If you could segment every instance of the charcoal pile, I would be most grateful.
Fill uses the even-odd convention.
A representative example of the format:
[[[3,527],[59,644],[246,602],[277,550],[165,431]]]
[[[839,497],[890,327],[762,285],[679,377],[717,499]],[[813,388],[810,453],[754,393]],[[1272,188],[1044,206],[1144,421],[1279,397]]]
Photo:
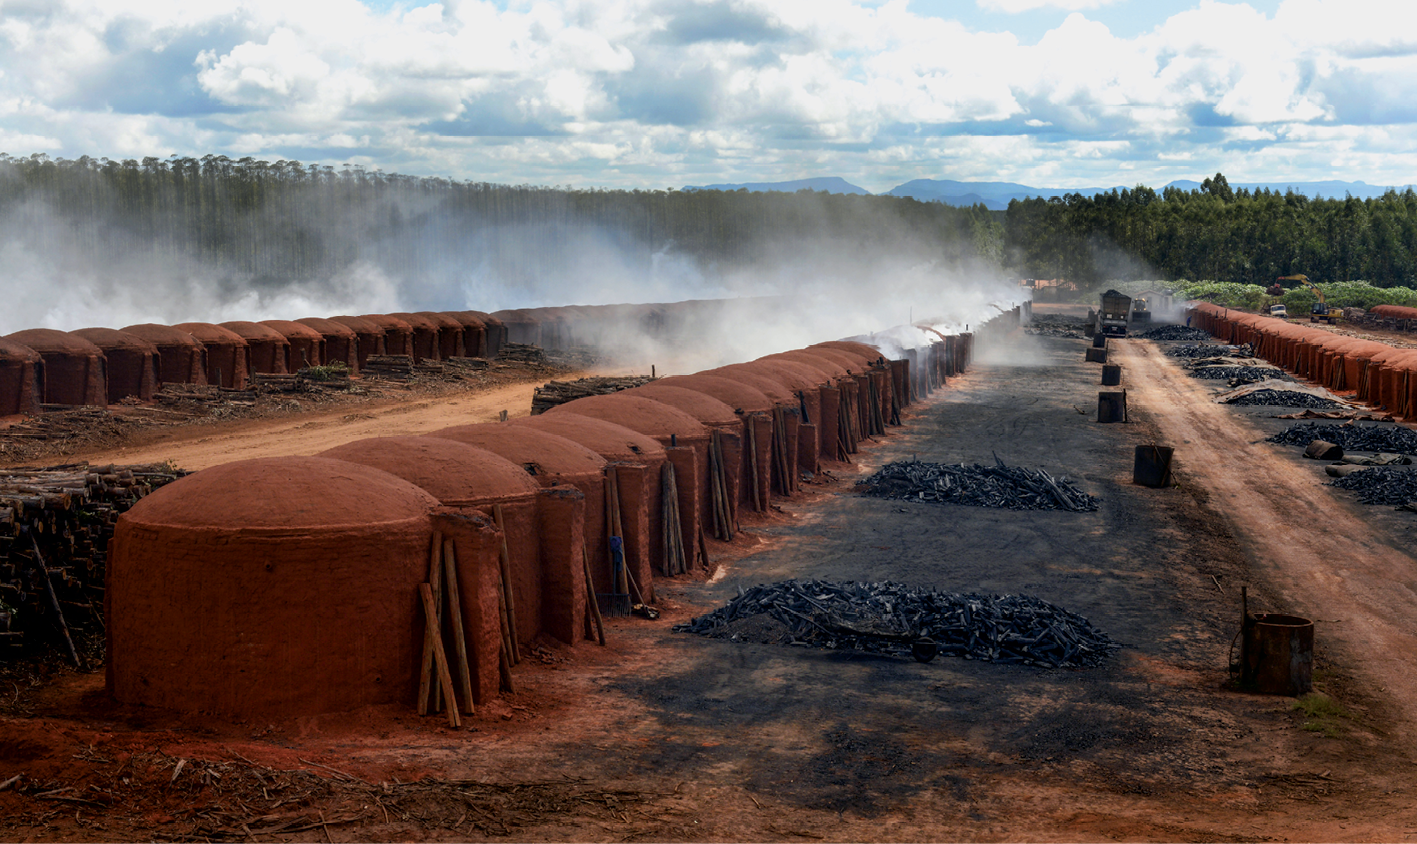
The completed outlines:
[[[864,494],[880,498],[1020,510],[1044,510],[1097,511],[1100,500],[1075,487],[1067,478],[1054,478],[1045,471],[1006,466],[999,460],[995,466],[928,463],[915,460],[890,463],[858,485]]]
[[[1266,389],[1252,392],[1230,399],[1225,403],[1238,406],[1267,406],[1293,408],[1304,408],[1322,410],[1335,410],[1345,407],[1342,403],[1306,392]]]
[[[1312,423],[1305,425],[1294,425],[1281,432],[1269,437],[1267,441],[1285,445],[1307,447],[1312,440],[1319,439],[1339,445],[1346,452],[1382,452],[1404,454],[1417,454],[1417,431],[1394,425],[1361,426],[1357,425],[1321,425]]]
[[[1253,357],[1246,346],[1233,346],[1210,344],[1193,344],[1167,347],[1164,351],[1167,356],[1197,361],[1201,360],[1218,359],[1225,357],[1242,358]]]
[[[1226,365],[1207,365],[1194,367],[1189,374],[1194,378],[1217,380],[1225,380],[1242,383],[1258,381],[1266,379],[1287,380],[1292,380],[1291,376],[1281,370],[1265,367]]]
[[[1085,335],[1084,330],[1085,322],[1083,318],[1069,315],[1039,315],[1035,314],[1032,319],[1031,324],[1026,327],[1025,332],[1029,334],[1076,339],[1084,339]]]
[[[77,666],[85,663],[73,640],[81,631],[100,632],[108,543],[118,516],[149,492],[186,474],[167,464],[139,466],[91,466],[82,463],[33,469],[0,470],[0,647],[16,648],[28,641],[47,637],[59,641]]]
[[[1327,485],[1355,492],[1361,503],[1372,505],[1404,505],[1417,499],[1417,471],[1409,469],[1398,469],[1387,467],[1374,467],[1360,470],[1328,482]]]
[[[648,376],[626,376],[622,377],[588,377],[570,381],[549,381],[544,385],[535,389],[532,400],[531,415],[538,415],[558,405],[584,397],[609,394],[636,387],[649,383],[653,379]]]
[[[1204,341],[1212,339],[1212,335],[1205,330],[1179,325],[1172,324],[1168,325],[1161,325],[1136,335],[1137,338],[1160,341]]]
[[[936,653],[989,662],[1055,668],[1094,668],[1120,646],[1082,617],[1040,599],[1024,595],[989,596],[943,592],[891,582],[866,583],[789,580],[744,590],[724,607],[674,627],[675,631],[741,642],[793,645],[921,658],[917,649],[921,639],[929,639]]]

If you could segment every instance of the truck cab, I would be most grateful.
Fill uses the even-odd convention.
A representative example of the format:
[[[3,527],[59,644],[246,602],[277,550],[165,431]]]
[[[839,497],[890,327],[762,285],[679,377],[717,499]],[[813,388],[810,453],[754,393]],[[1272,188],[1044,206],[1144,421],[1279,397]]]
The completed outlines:
[[[1286,305],[1280,303],[1270,305],[1267,310],[1270,316],[1280,318],[1287,318],[1287,310]]]

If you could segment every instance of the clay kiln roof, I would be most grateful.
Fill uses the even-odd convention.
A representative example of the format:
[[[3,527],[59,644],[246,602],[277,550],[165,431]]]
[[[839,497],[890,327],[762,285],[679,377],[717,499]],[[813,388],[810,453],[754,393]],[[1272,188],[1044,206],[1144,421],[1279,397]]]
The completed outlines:
[[[377,326],[384,331],[393,330],[398,330],[411,333],[412,327],[408,322],[392,315],[384,314],[368,314],[357,317]]]
[[[406,323],[412,328],[432,331],[436,331],[439,327],[437,323],[425,316],[420,314],[405,312],[396,312],[389,315]]]
[[[72,333],[89,341],[103,350],[118,349],[129,349],[154,354],[158,353],[155,345],[139,336],[126,332],[108,328],[96,327],[76,330]]]
[[[318,342],[324,339],[321,332],[310,326],[297,321],[272,319],[259,321],[259,324],[266,326],[276,331],[288,340],[300,339],[312,342]]]
[[[464,323],[450,314],[439,312],[423,311],[425,312],[415,312],[415,315],[423,317],[438,327],[447,329],[448,328],[459,330],[465,327]]]
[[[883,356],[880,350],[868,344],[856,341],[831,341],[815,344],[808,349],[818,347],[846,352],[861,358],[867,363],[872,362]]]
[[[664,460],[666,456],[662,446],[652,437],[611,422],[577,414],[560,414],[548,416],[544,415],[521,417],[508,421],[511,425],[522,426],[550,433],[581,444],[610,461]]]
[[[742,418],[734,412],[734,408],[704,392],[677,386],[652,383],[620,393],[627,396],[642,396],[671,406],[683,411],[705,425],[714,426],[742,426]]]
[[[798,400],[794,392],[779,380],[754,370],[741,369],[742,363],[705,371],[687,377],[706,376],[728,380],[746,385],[762,393],[775,403],[795,404]]]
[[[41,354],[63,354],[83,356],[102,356],[102,350],[92,342],[75,334],[52,329],[34,328],[11,333],[4,338],[28,347]]]
[[[127,326],[120,330],[124,332],[141,338],[159,347],[168,346],[200,347],[203,343],[191,334],[176,327],[152,323]]]
[[[0,336],[0,360],[33,362],[41,359],[40,354],[26,345]]]
[[[332,319],[313,317],[299,318],[294,322],[307,326],[326,338],[335,337],[350,339],[356,337],[356,330],[352,327]],[[368,333],[372,333],[378,330],[373,326],[369,326]]]
[[[223,345],[244,346],[248,345],[244,337],[220,325],[200,322],[179,323],[174,327],[189,334],[199,341],[206,345]]]
[[[502,326],[503,322],[498,318],[489,313],[472,310],[461,312],[472,316],[482,321],[485,326]]]
[[[450,439],[433,437],[401,436],[372,438],[354,441],[323,452],[319,456],[348,461],[379,469],[406,480],[427,491],[445,505],[464,506],[529,498],[540,489],[523,468],[492,452]]]
[[[494,312],[490,315],[505,324],[532,324],[539,321],[532,313],[529,309],[510,309]]]
[[[607,463],[599,454],[571,440],[542,431],[522,426],[513,426],[508,423],[486,423],[452,427],[433,432],[427,436],[456,441],[490,451],[526,469],[543,485],[550,485],[601,474]]]
[[[470,311],[453,311],[442,313],[453,318],[466,328],[486,329],[486,322],[478,312]]]
[[[383,334],[385,329],[365,318],[342,315],[331,317],[330,321],[347,327],[359,334]]]
[[[429,513],[439,505],[432,495],[400,478],[370,467],[323,457],[296,457],[246,459],[205,469],[160,488],[137,503],[121,518],[137,524],[264,535],[292,532],[362,530],[382,524],[403,522]]]
[[[725,367],[719,371],[735,373],[745,372],[755,372],[768,377],[782,384],[791,391],[815,389],[833,380],[820,370],[796,362],[780,360],[765,360]]]
[[[288,345],[289,341],[284,334],[269,326],[258,322],[242,321],[229,321],[220,323],[221,326],[230,330],[244,339],[249,343],[264,342],[273,342]]]
[[[823,355],[794,351],[765,356],[758,361],[782,361],[800,364],[820,373],[825,377],[833,379],[848,376],[852,367],[857,371],[863,370],[861,366],[847,367]]]
[[[691,415],[661,402],[622,393],[608,395],[589,396],[559,405],[547,411],[545,415],[573,413],[609,421],[654,437],[662,443],[669,442],[671,435],[685,441],[708,439],[708,429]]]
[[[740,380],[704,373],[670,377],[654,383],[658,385],[686,388],[707,394],[734,409],[746,412],[760,412],[771,411],[774,405],[774,400],[761,390]]]
[[[810,356],[831,361],[853,373],[861,373],[871,370],[870,361],[865,360],[860,356],[839,350],[816,346],[801,350],[797,350],[786,354]],[[877,360],[884,356],[879,355],[870,360]]]

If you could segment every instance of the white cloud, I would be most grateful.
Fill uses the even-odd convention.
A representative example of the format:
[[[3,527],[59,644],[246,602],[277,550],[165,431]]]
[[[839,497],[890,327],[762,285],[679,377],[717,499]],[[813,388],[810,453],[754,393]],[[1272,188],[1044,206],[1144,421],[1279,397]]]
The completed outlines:
[[[1174,159],[1204,162],[1203,169],[1311,167],[1325,176],[1343,176],[1338,167],[1370,167],[1347,177],[1374,180],[1404,171],[1417,100],[1417,35],[1392,24],[1391,4],[1372,0],[1285,0],[1271,17],[1242,2],[1199,1],[1135,37],[1120,37],[1087,15],[1102,0],[978,0],[981,7],[1021,14],[1046,7],[1072,13],[1034,43],[913,12],[904,0],[526,0],[504,3],[469,0],[374,12],[354,0],[221,0],[209,3],[139,0],[69,0],[22,6],[0,2],[0,143],[12,154],[125,156],[220,153],[361,163],[393,170],[499,181],[637,186],[837,173],[883,188],[912,177],[1006,174],[1018,181],[1096,182],[1106,167],[1159,182],[1181,174]],[[1349,129],[1342,155],[1326,154],[1304,140],[1320,129]]]

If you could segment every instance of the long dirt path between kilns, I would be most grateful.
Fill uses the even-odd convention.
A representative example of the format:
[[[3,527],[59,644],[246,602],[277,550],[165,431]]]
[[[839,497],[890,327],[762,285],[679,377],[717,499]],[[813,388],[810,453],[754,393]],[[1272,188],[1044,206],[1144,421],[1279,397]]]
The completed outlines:
[[[1316,481],[1313,468],[1264,454],[1275,447],[1261,442],[1265,435],[1245,417],[1213,401],[1209,389],[1167,360],[1155,344],[1136,342],[1113,343],[1127,372],[1130,397],[1150,411],[1166,443],[1173,444],[1186,474],[1208,491],[1212,508],[1225,514],[1236,537],[1248,551],[1253,569],[1295,612],[1315,620],[1319,646],[1341,645],[1351,661],[1351,669],[1366,681],[1370,689],[1396,709],[1390,728],[1396,737],[1408,742],[1417,732],[1417,563],[1409,553],[1391,545],[1353,505]]]

